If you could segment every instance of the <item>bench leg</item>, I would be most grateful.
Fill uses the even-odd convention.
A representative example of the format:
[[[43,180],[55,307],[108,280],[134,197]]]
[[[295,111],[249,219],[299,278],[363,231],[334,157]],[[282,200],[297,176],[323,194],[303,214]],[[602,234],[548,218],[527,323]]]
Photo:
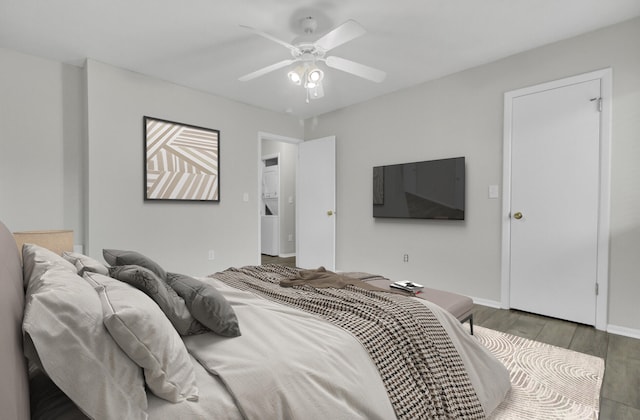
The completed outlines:
[[[470,327],[470,334],[473,335],[473,314],[470,314],[469,316],[464,319],[463,319],[459,322],[464,323],[468,321],[469,321]]]

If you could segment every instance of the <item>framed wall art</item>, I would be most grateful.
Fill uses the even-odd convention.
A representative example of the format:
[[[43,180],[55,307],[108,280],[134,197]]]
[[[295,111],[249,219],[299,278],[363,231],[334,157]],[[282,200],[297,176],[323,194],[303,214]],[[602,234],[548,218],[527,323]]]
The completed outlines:
[[[144,201],[168,200],[187,201],[219,202],[220,198],[219,160],[220,156],[220,132],[216,130],[144,116]]]

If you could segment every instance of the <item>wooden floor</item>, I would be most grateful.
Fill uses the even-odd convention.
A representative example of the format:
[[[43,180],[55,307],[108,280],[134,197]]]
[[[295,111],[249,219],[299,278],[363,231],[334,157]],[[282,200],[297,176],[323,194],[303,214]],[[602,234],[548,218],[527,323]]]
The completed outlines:
[[[295,267],[295,263],[296,261],[295,257],[289,257],[285,258],[277,256],[270,256],[262,253],[261,258],[261,264],[278,264],[293,267]]]
[[[640,340],[599,331],[592,327],[514,310],[495,309],[474,304],[474,324],[553,345],[600,357],[605,359],[605,373],[601,393],[600,420],[640,420]]]

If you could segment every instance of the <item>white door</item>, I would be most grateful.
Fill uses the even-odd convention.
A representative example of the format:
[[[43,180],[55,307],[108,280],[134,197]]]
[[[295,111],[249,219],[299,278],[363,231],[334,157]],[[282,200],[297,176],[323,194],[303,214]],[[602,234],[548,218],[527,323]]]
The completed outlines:
[[[598,222],[600,179],[600,114],[601,80],[596,79],[514,97],[512,101],[511,119],[510,262],[510,307],[591,325],[595,325],[598,248]]]
[[[317,268],[322,266],[329,270],[335,270],[335,234],[336,224],[335,217],[336,189],[335,136],[302,142],[298,147],[298,159],[296,193],[297,198],[296,217],[296,230],[297,234],[296,249],[296,266],[303,268]]]

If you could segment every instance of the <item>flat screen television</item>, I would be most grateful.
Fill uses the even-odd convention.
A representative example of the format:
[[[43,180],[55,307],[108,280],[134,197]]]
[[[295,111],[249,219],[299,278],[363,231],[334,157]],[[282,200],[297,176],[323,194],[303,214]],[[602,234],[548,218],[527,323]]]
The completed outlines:
[[[465,208],[465,157],[451,158],[373,167],[373,217],[380,218],[439,219],[450,220],[464,220]]]

